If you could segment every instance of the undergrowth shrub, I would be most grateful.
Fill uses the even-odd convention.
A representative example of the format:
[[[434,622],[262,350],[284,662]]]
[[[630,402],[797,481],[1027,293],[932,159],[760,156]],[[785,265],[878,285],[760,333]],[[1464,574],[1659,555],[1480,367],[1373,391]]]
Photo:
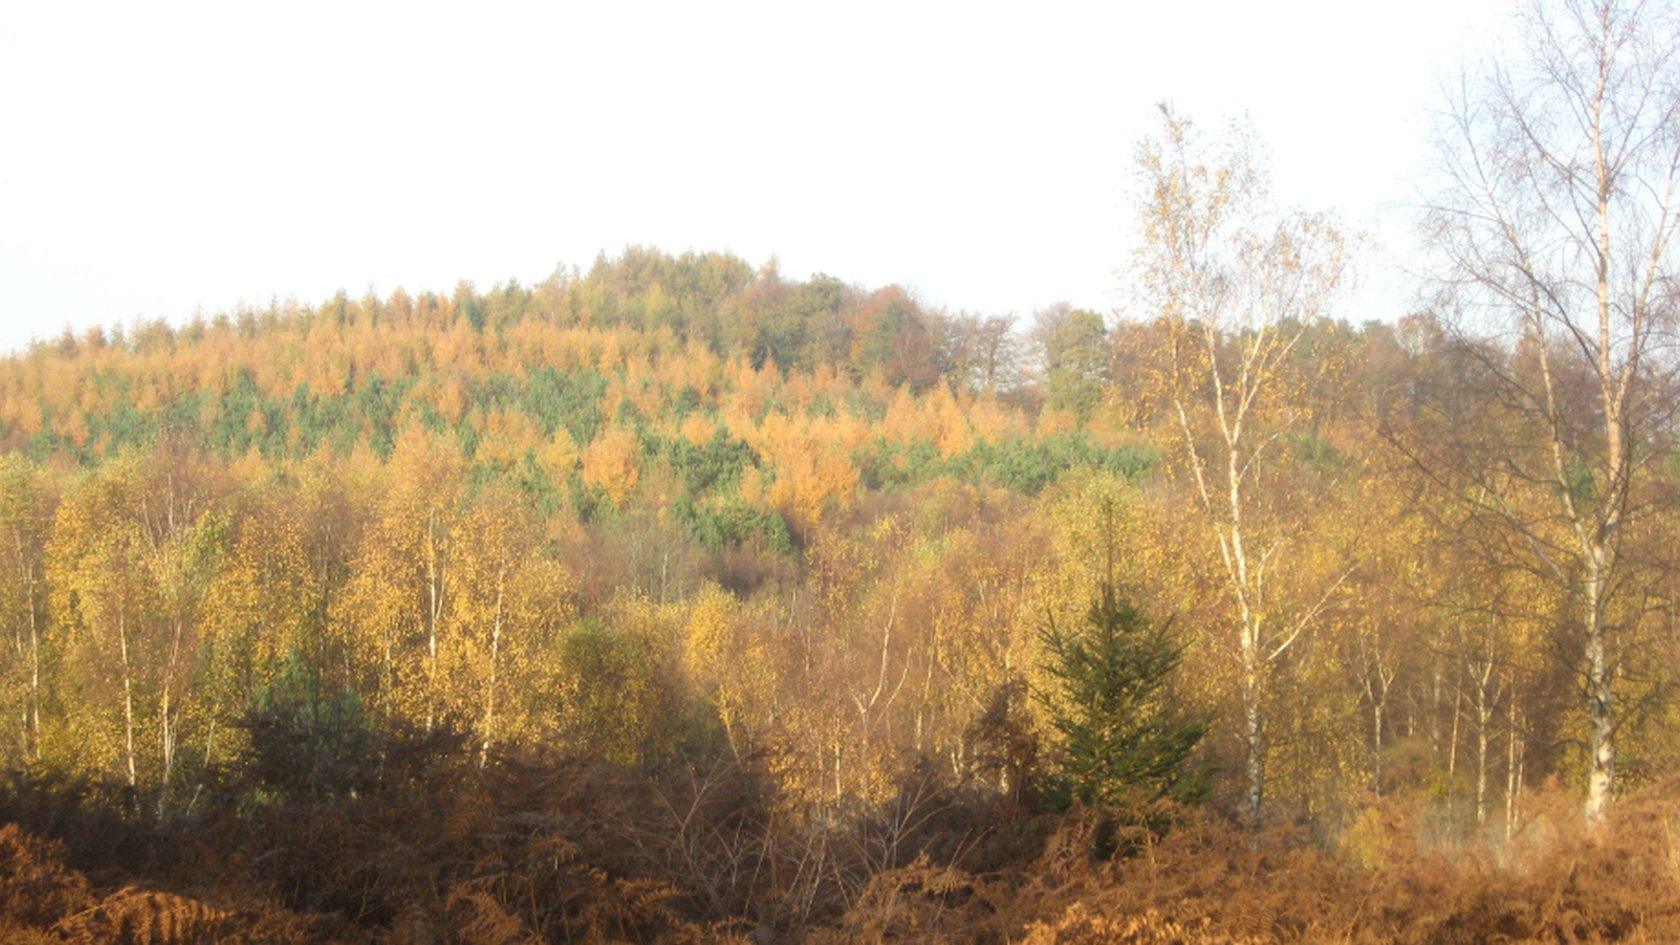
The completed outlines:
[[[1625,798],[1601,833],[1587,831],[1570,799],[1536,791],[1521,820],[1444,837],[1425,799],[1375,802],[1335,837],[1290,824],[1254,833],[1207,809],[1036,811],[978,786],[951,782],[929,765],[911,766],[887,803],[843,817],[795,806],[779,794],[760,759],[714,759],[635,769],[564,757],[501,758],[481,768],[471,746],[444,732],[380,744],[377,765],[344,783],[323,779],[276,802],[251,803],[254,786],[232,770],[204,789],[193,808],[162,824],[103,806],[101,789],[50,780],[14,781],[0,801],[0,942],[303,943],[511,945],[609,942],[870,945],[893,943],[1111,945],[1590,943],[1680,942],[1680,803],[1667,788]],[[99,844],[93,834],[113,822],[120,836]]]

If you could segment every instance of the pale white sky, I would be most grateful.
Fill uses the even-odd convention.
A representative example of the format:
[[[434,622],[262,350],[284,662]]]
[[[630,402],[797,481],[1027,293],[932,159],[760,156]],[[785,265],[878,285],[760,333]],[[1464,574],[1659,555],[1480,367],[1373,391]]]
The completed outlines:
[[[450,289],[457,279],[539,281],[562,262],[581,266],[632,243],[733,251],[758,264],[775,255],[790,276],[822,271],[871,286],[899,281],[936,306],[1023,314],[1057,300],[1110,309],[1128,238],[1132,148],[1164,98],[1206,124],[1245,110],[1271,146],[1281,192],[1296,203],[1337,209],[1394,253],[1407,253],[1412,185],[1427,159],[1425,112],[1438,104],[1438,79],[1507,22],[1507,0],[1142,3],[552,3],[88,3],[10,0],[0,5],[0,350],[86,325],[214,311],[289,295],[313,303],[337,290]],[[1394,317],[1406,295],[1378,255],[1348,318]]]

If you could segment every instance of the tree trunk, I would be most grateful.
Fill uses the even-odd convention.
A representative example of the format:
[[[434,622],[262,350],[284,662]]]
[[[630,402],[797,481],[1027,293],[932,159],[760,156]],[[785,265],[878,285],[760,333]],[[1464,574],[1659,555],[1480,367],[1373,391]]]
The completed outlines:
[[[1462,691],[1455,691],[1451,725],[1448,743],[1447,774],[1450,789],[1455,777],[1460,728],[1462,699]]]
[[[160,788],[158,799],[158,815],[160,822],[166,819],[175,753],[175,734],[171,719],[171,687],[166,683],[162,690],[159,711],[161,759],[162,764]]]
[[[482,740],[479,763],[480,768],[485,766],[494,735],[494,730],[499,664],[499,653],[503,622],[503,607],[505,583],[505,570],[498,570],[496,600],[492,626],[489,676],[487,687]]]
[[[1371,709],[1371,784],[1373,792],[1378,797],[1382,795],[1383,769],[1383,757],[1386,707],[1394,676],[1384,669],[1380,648],[1369,645],[1370,641],[1362,641],[1363,683]]]
[[[1260,668],[1252,654],[1246,654],[1245,659],[1243,686],[1246,756],[1247,789],[1246,806],[1251,826],[1261,826],[1264,795],[1263,738],[1263,720],[1261,702]]]
[[[1612,698],[1605,648],[1597,605],[1598,589],[1595,582],[1590,588],[1592,593],[1586,647],[1589,738],[1588,747],[1590,764],[1585,814],[1590,824],[1597,825],[1605,820],[1614,789],[1614,756]]]
[[[1616,187],[1604,137],[1608,63],[1601,60],[1591,126],[1597,185],[1597,243],[1598,373],[1606,442],[1604,481],[1607,487],[1625,489],[1629,472],[1623,395],[1638,369],[1639,315],[1635,315],[1632,356],[1622,366],[1620,384],[1613,383],[1611,270],[1612,264],[1612,224],[1611,199]],[[1590,765],[1585,817],[1594,828],[1604,822],[1614,791],[1614,736],[1612,696],[1605,648],[1603,616],[1614,551],[1610,543],[1620,525],[1621,505],[1609,501],[1596,516],[1586,540],[1587,588],[1585,631]]]
[[[1438,658],[1432,671],[1431,702],[1431,708],[1429,722],[1429,736],[1432,755],[1438,765],[1441,757],[1441,740],[1440,735],[1442,672]]]
[[[176,708],[172,699],[175,670],[179,664],[185,628],[185,619],[178,611],[173,620],[172,640],[162,688],[159,714],[160,724],[160,741],[162,766],[158,810],[160,822],[165,818],[170,797],[177,746]]]
[[[1373,702],[1372,711],[1372,777],[1374,793],[1380,798],[1382,791],[1383,769],[1382,765],[1383,749],[1383,730],[1384,702],[1379,700]]]
[[[28,755],[32,761],[39,762],[41,750],[40,693],[40,663],[39,618],[36,605],[37,584],[34,566],[30,565],[27,572],[27,603],[29,619],[30,672],[29,699],[27,707]]]
[[[126,631],[126,619],[119,614],[118,623],[119,648],[121,661],[124,715],[125,752],[127,786],[136,804],[138,799],[138,789],[133,702],[133,692],[129,650]]]
[[[1505,807],[1505,835],[1508,842],[1513,837],[1516,823],[1516,795],[1518,784],[1518,748],[1519,740],[1518,703],[1514,684],[1510,694],[1510,703],[1508,707],[1507,767]]]
[[[1486,822],[1486,813],[1488,732],[1492,712],[1485,680],[1479,678],[1476,696],[1477,732],[1477,775],[1475,802],[1476,823],[1480,825]]]
[[[441,611],[441,593],[435,533],[435,511],[430,511],[427,518],[425,545],[425,562],[428,594],[426,619],[427,633],[427,685],[425,730],[430,734],[435,724],[438,632],[438,622]]]

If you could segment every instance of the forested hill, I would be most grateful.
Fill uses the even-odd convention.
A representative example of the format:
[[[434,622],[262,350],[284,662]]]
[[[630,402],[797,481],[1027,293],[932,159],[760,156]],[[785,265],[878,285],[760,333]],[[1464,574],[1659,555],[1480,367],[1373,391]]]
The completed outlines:
[[[511,283],[480,292],[463,283],[452,296],[336,297],[312,308],[289,304],[170,326],[161,321],[70,335],[0,363],[0,446],[35,459],[93,464],[162,438],[221,457],[280,463],[327,451],[346,455],[362,448],[387,458],[404,432],[449,442],[471,466],[475,480],[505,479],[547,502],[630,504],[641,477],[680,483],[648,497],[686,502],[701,537],[714,543],[750,510],[779,514],[794,531],[809,529],[835,504],[848,505],[858,494],[945,475],[1034,494],[1070,467],[1093,467],[1134,475],[1152,462],[1152,449],[1113,423],[1092,422],[1110,357],[1101,316],[1065,308],[1049,311],[1033,338],[1008,318],[953,315],[927,308],[896,287],[867,291],[821,275],[800,283],[723,254],[673,256],[634,248],[581,274],[560,274],[530,289]]]

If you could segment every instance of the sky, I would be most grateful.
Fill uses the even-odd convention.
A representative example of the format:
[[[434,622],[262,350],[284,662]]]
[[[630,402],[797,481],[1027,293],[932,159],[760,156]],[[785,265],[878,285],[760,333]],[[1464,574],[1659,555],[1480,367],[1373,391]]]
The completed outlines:
[[[1411,295],[1397,270],[1415,250],[1412,221],[1442,79],[1487,48],[1509,21],[1509,0],[1108,3],[548,3],[90,3],[12,0],[0,6],[0,350],[63,331],[162,316],[174,320],[290,297],[315,303],[339,291],[450,290],[458,280],[532,282],[636,243],[671,250],[727,250],[795,277],[821,271],[868,287],[898,282],[938,308],[1024,315],[1056,301],[1112,310],[1131,238],[1134,146],[1157,125],[1162,100],[1210,127],[1244,114],[1269,145],[1280,198],[1312,209],[1332,209],[1370,238],[1362,283],[1337,313],[1355,321],[1401,315]]]

